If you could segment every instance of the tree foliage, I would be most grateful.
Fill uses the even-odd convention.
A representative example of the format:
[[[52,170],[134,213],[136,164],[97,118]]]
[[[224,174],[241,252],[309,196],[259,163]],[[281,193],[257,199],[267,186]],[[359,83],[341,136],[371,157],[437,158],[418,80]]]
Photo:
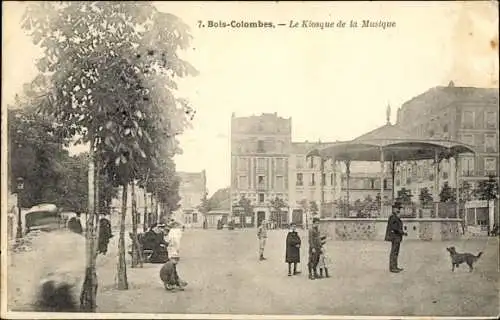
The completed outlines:
[[[283,209],[287,207],[287,205],[283,199],[278,197],[276,197],[270,201],[271,209],[272,207],[273,212],[280,213],[281,213]]]
[[[253,207],[251,203],[251,200],[245,197],[246,196],[241,196],[241,197],[238,202],[238,205],[243,208],[245,215],[252,215],[253,213]]]
[[[405,188],[401,188],[403,189],[398,190],[396,200],[403,204],[407,205],[412,203],[412,198],[413,196],[411,190]]]
[[[187,25],[176,16],[158,11],[151,2],[36,2],[30,3],[23,18],[23,27],[32,38],[34,43],[44,49],[44,56],[36,62],[41,73],[37,79],[50,79],[47,92],[39,101],[40,110],[54,118],[56,123],[62,124],[62,138],[78,138],[77,143],[89,143],[101,175],[105,177],[110,186],[121,185],[123,189],[119,247],[118,288],[128,289],[125,264],[124,227],[128,184],[143,180],[145,172],[151,172],[154,177],[151,187],[160,202],[170,210],[178,203],[175,174],[172,158],[180,149],[176,136],[182,133],[194,113],[187,100],[176,97],[177,86],[175,78],[196,74],[196,70],[188,63],[180,58],[177,51],[188,47],[191,38]]]
[[[494,176],[489,176],[488,180],[484,180],[479,182],[475,191],[476,196],[480,200],[493,200],[498,198],[498,182],[495,178]]]
[[[420,189],[419,199],[420,203],[424,206],[431,204],[433,201],[433,197],[428,188],[427,187],[423,187],[425,188]]]
[[[440,202],[450,202],[455,200],[455,195],[454,197],[453,189],[449,186],[448,182],[444,182],[443,186],[439,195],[440,199]]]

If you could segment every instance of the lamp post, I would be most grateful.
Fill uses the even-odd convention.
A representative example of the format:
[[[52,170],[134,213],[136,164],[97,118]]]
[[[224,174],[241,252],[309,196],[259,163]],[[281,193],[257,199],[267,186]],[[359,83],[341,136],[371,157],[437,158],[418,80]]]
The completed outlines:
[[[18,177],[20,178],[17,178],[17,184],[16,188],[17,192],[17,198],[18,216],[16,237],[17,239],[22,238],[22,223],[21,218],[22,220],[21,213],[21,199],[20,201],[21,196],[21,192],[24,188],[24,180],[22,177]]]

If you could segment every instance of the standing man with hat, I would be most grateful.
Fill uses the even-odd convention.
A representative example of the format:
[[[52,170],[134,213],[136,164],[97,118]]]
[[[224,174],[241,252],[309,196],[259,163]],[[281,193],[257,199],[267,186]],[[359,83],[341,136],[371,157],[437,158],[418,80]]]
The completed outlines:
[[[391,241],[391,246],[389,268],[390,272],[398,273],[404,270],[398,267],[398,257],[401,243],[403,236],[407,236],[407,233],[403,231],[403,224],[399,216],[401,207],[400,203],[396,201],[392,206],[392,215],[389,217],[387,225],[385,237],[385,241]]]

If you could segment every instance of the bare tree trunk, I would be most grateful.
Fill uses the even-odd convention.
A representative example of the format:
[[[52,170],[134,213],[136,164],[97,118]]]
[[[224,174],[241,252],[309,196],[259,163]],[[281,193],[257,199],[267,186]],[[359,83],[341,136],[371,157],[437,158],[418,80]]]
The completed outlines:
[[[144,195],[144,206],[143,223],[143,232],[146,232],[148,224],[147,222],[148,218],[147,207],[147,197],[146,188],[143,189]]]
[[[125,224],[127,207],[128,193],[128,184],[124,184],[122,192],[122,200],[121,217],[119,238],[119,242],[118,247],[119,253],[117,269],[117,276],[118,280],[117,287],[118,290],[128,290],[128,284],[126,267],[125,242]]]
[[[87,312],[96,312],[97,281],[95,245],[97,244],[96,237],[95,223],[96,219],[96,198],[95,181],[96,173],[94,153],[92,146],[91,146],[89,154],[88,191],[88,206],[87,210],[89,217],[86,222],[87,229],[86,232],[86,265],[84,281],[80,295],[80,310]]]
[[[137,267],[139,263],[138,254],[138,249],[136,245],[137,237],[138,218],[139,216],[137,210],[137,205],[135,189],[135,183],[136,182],[132,181],[131,186],[131,195],[132,211],[131,209],[132,215],[132,261],[131,265],[132,269]]]
[[[159,219],[158,204],[158,202],[156,198],[152,198],[154,199],[154,219],[153,223],[158,223]]]

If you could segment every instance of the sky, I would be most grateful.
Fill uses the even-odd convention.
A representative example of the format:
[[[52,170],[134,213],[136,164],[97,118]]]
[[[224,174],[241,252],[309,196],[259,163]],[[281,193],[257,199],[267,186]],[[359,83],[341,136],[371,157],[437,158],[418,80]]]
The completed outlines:
[[[183,79],[180,83],[180,95],[190,100],[197,112],[191,127],[180,138],[183,154],[176,157],[177,170],[192,172],[206,170],[209,194],[230,184],[230,119],[233,112],[238,116],[277,112],[281,117],[292,117],[292,141],[331,141],[352,139],[385,123],[387,104],[391,106],[393,124],[396,117],[396,110],[406,101],[435,86],[446,85],[452,80],[456,86],[498,87],[498,10],[496,2],[335,2],[288,2],[219,2],[157,2],[158,9],[177,15],[191,26],[192,47],[181,55],[201,72],[197,77]],[[18,2],[4,2],[2,22],[2,108],[13,101],[16,93],[21,93],[23,84],[32,80],[36,74],[35,59],[42,54],[24,33],[19,22],[26,4]],[[319,21],[344,21],[369,19],[396,22],[396,27],[387,29],[347,28],[312,29],[280,27],[273,29],[220,29],[198,28],[198,21],[262,20],[289,24],[290,20],[300,21],[304,19]],[[86,149],[80,145],[72,151],[77,152]]]

